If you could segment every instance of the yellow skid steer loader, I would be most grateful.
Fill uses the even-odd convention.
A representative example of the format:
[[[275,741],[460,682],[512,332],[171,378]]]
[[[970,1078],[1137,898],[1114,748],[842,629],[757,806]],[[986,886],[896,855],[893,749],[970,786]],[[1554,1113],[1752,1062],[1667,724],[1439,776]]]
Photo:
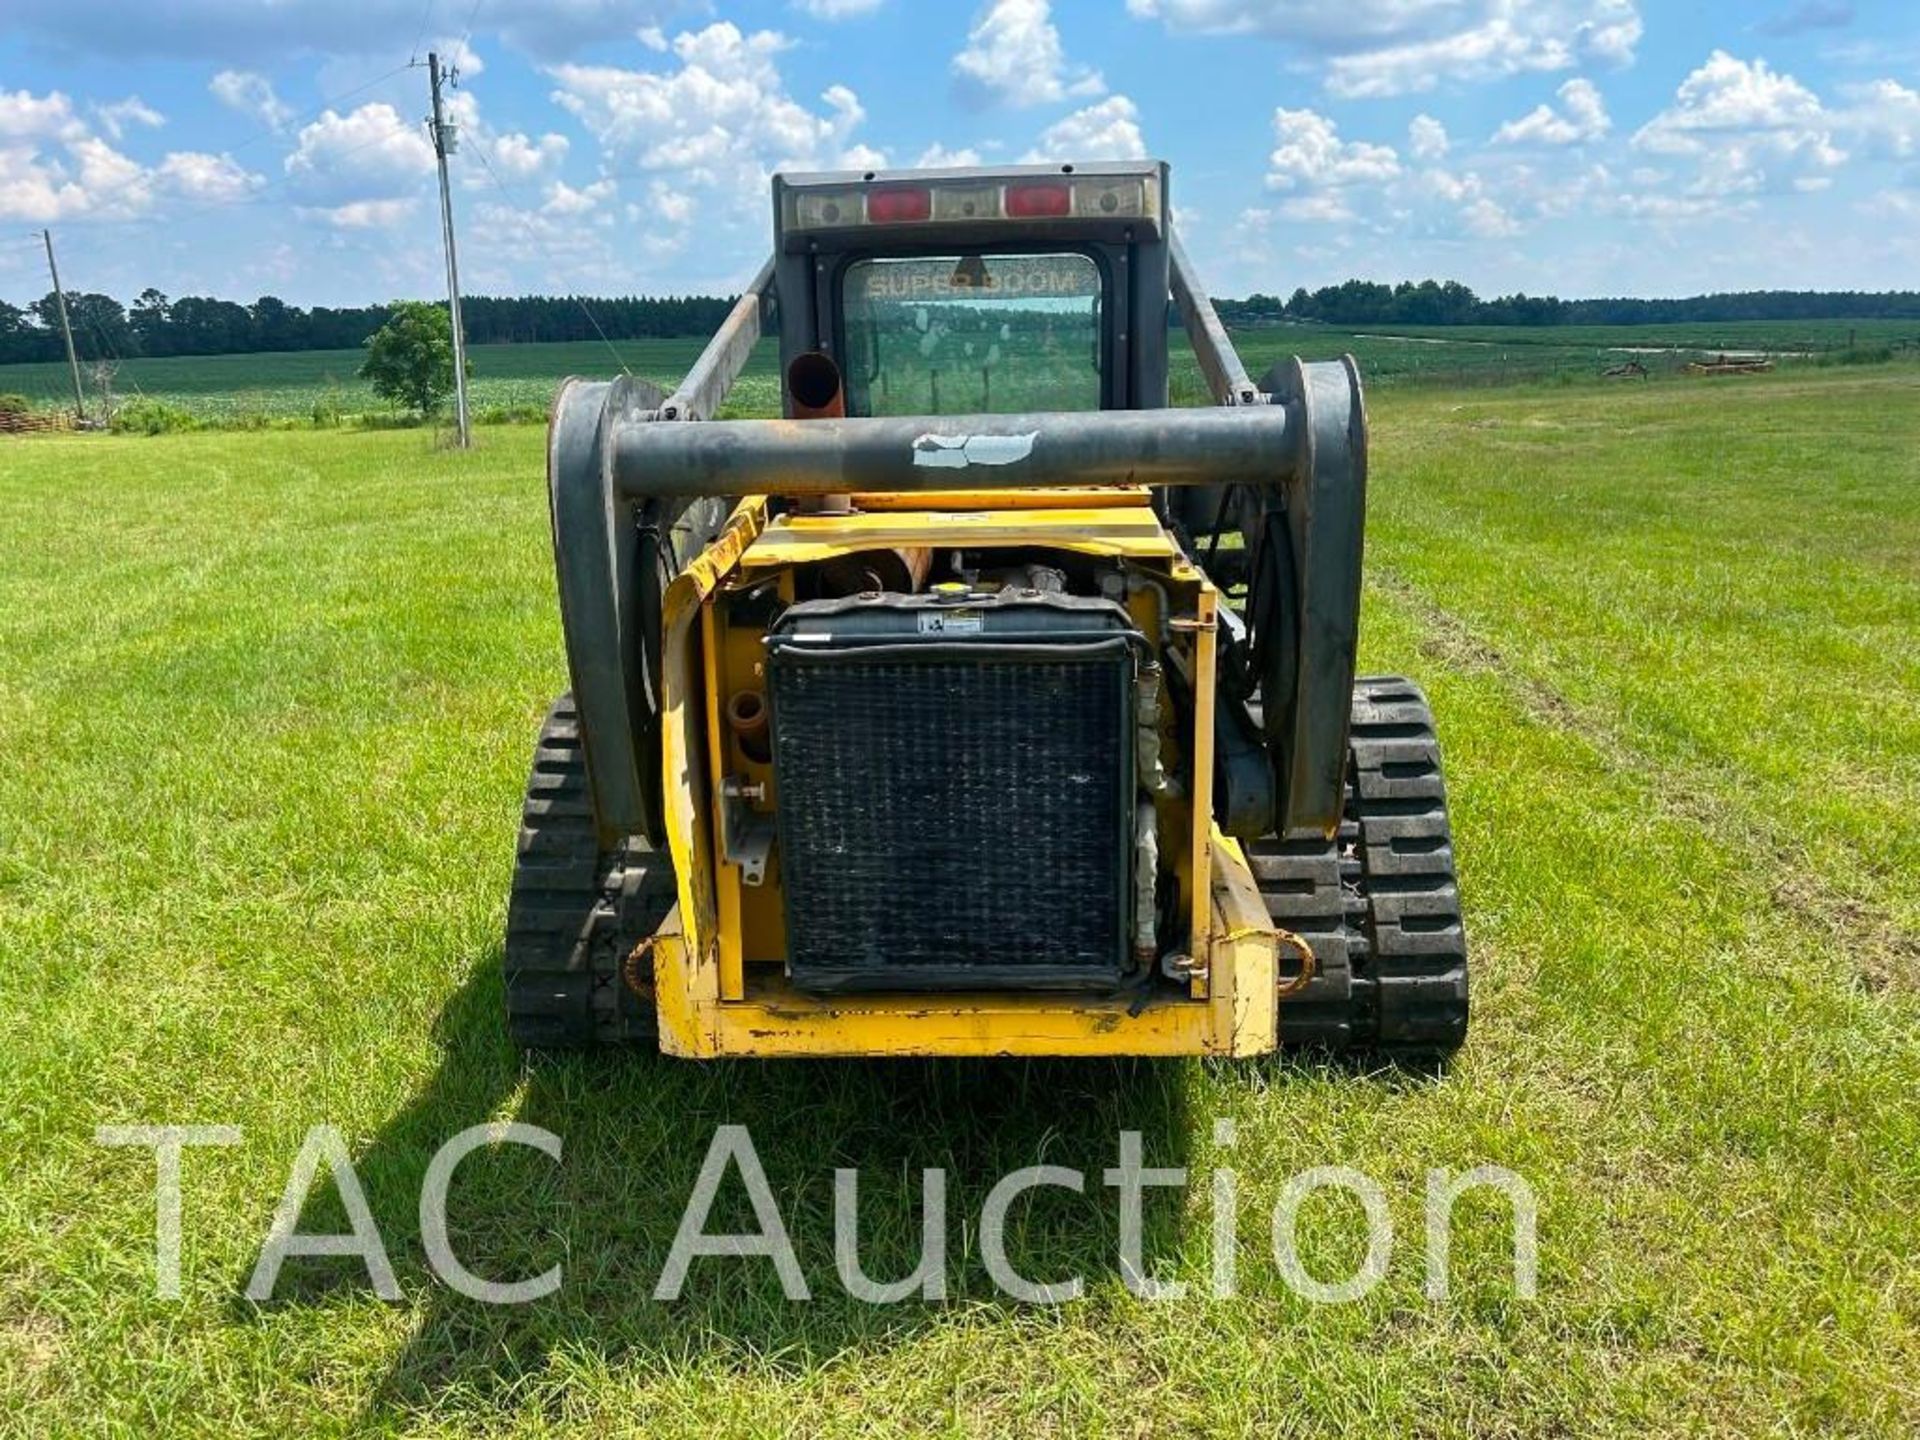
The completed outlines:
[[[508,1026],[528,1048],[643,1042],[674,1056],[1255,1055],[1286,1045],[1446,1054],[1466,1033],[1467,966],[1436,735],[1422,693],[1403,678],[1355,678],[1367,454],[1360,379],[1352,362],[1279,364],[1257,384],[1248,376],[1171,229],[1167,167],[1135,163],[775,176],[773,255],[674,394],[636,379],[565,382],[554,405],[548,458],[553,540],[571,684],[540,733],[520,833],[504,957]],[[714,419],[764,329],[778,326],[784,418]],[[1169,335],[1183,321],[1214,404],[1169,408]]]

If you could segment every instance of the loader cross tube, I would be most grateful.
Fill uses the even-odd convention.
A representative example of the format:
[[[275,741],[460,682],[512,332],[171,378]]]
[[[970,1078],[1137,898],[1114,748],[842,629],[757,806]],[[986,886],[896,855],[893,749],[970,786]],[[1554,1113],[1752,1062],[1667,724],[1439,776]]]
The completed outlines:
[[[777,495],[795,497],[864,492],[943,492],[1016,488],[1076,488],[1107,485],[1194,485],[1226,481],[1270,485],[1293,480],[1302,457],[1297,421],[1284,407],[827,419],[723,421],[697,425],[651,424],[615,426],[609,434],[611,479],[621,497]]]

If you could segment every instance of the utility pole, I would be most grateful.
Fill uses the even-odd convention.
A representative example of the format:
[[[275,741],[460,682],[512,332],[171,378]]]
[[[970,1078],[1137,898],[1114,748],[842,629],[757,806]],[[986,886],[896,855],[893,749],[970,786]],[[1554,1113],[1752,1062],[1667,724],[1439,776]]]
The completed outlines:
[[[444,121],[442,105],[442,75],[437,54],[430,52],[428,62],[432,99],[431,129],[437,158],[447,275],[454,372],[458,445],[463,449],[471,444],[466,379],[465,351],[447,158],[457,147],[457,126]]]
[[[42,234],[55,296],[58,316],[68,361],[74,394],[76,421],[85,424],[85,414],[82,384],[63,291],[57,269],[50,230],[44,230]]]

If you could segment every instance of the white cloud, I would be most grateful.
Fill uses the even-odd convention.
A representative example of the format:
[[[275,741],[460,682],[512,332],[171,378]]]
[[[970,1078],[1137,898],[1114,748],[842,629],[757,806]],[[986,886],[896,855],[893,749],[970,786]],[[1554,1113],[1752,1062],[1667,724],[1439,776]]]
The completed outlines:
[[[840,152],[835,162],[838,167],[851,170],[872,171],[888,168],[890,162],[888,151],[862,143],[853,143]]]
[[[1723,217],[1730,212],[1719,199],[1698,195],[1676,195],[1659,192],[1637,192],[1627,191],[1612,198],[1608,207],[1629,218],[1665,224]]]
[[[1442,122],[1429,115],[1423,113],[1415,116],[1409,125],[1408,149],[1414,158],[1424,161],[1436,160],[1446,156],[1450,147],[1450,139]]]
[[[683,227],[691,221],[695,212],[695,205],[691,196],[675,190],[663,180],[656,179],[649,182],[649,216],[672,226]]]
[[[1611,184],[1611,176],[1597,163],[1572,174],[1563,166],[1542,174],[1522,162],[1492,154],[1479,156],[1480,164],[1447,165],[1444,158],[1455,149],[1440,123],[1423,114],[1410,123],[1405,157],[1390,144],[1343,136],[1333,119],[1313,110],[1281,108],[1273,116],[1275,146],[1269,158],[1266,185],[1281,196],[1263,216],[1297,223],[1346,227],[1345,233],[1413,243],[1451,244],[1516,236],[1541,220],[1562,216],[1594,202],[1597,192]],[[1325,245],[1334,235],[1329,230],[1313,243]]]
[[[522,287],[526,273],[540,274],[549,293],[603,294],[619,288],[647,288],[659,285],[655,266],[676,256],[684,245],[685,231],[660,224],[660,217],[638,202],[605,206],[586,213],[552,213],[545,208],[527,209],[485,200],[474,208],[474,220],[462,242],[463,279],[470,272],[475,289],[512,290]],[[603,361],[618,363],[604,350]]]
[[[792,6],[813,18],[828,21],[836,21],[868,15],[876,11],[884,4],[886,0],[791,0]]]
[[[126,218],[146,210],[153,199],[150,172],[93,133],[75,113],[70,98],[57,90],[40,97],[25,90],[0,93],[0,219],[42,223],[73,218]]]
[[[950,63],[963,95],[982,101],[1023,107],[1101,94],[1106,87],[1099,72],[1067,62],[1058,31],[1052,22],[1048,0],[995,0],[977,15],[964,47]]]
[[[1561,203],[1561,198],[1539,186],[1531,172],[1519,167],[1508,172],[1501,188],[1509,195],[1505,204],[1491,194],[1488,179],[1476,171],[1455,172],[1432,166],[1408,176],[1405,185],[1394,192],[1393,199],[1404,218],[1413,218],[1418,201],[1431,199],[1449,208],[1445,214],[1433,217],[1433,229],[1442,231],[1455,224],[1467,234],[1480,238],[1503,238],[1519,233],[1523,226],[1510,207],[1523,203],[1538,215]]]
[[[629,251],[614,263],[599,259],[600,270],[627,273],[631,262],[656,267],[682,255],[698,270],[680,272],[687,287],[732,285],[765,254],[768,180],[774,169],[883,168],[886,154],[855,138],[866,114],[856,93],[844,84],[829,85],[812,108],[790,95],[778,59],[793,43],[776,31],[745,33],[728,22],[662,39],[668,57],[657,70],[559,64],[549,69],[555,102],[574,116],[599,143],[607,166],[650,171],[646,200],[628,203],[636,229]],[[558,218],[547,213],[535,224],[515,222],[512,246],[546,245],[584,268],[591,249],[552,232]],[[702,219],[702,245],[689,249],[689,233],[696,215]],[[614,216],[611,204],[601,204],[591,217],[596,224]]]
[[[295,148],[283,164],[301,213],[347,228],[366,228],[395,223],[402,218],[434,168],[434,151],[421,129],[404,121],[392,105],[373,101],[343,116],[330,109],[298,132]]]
[[[855,92],[849,86],[835,83],[821,93],[821,99],[833,113],[834,118],[832,122],[833,133],[844,137],[865,121],[866,113]]]
[[[1322,192],[1315,194],[1292,197],[1281,202],[1279,212],[1287,219],[1310,223],[1346,223],[1356,219],[1355,213],[1341,192]]]
[[[0,144],[0,219],[37,224],[63,219],[71,214],[87,212],[87,196],[77,185],[52,169],[36,163],[33,151]]]
[[[1335,94],[1351,98],[1387,96],[1432,90],[1442,78],[1471,81],[1493,80],[1525,72],[1563,70],[1585,61],[1628,64],[1643,30],[1636,9],[1624,0],[1602,0],[1593,6],[1492,7],[1499,12],[1480,25],[1433,39],[1337,57],[1331,62],[1327,88]],[[1597,18],[1559,26],[1538,24],[1537,20],[1566,10],[1599,12]]]
[[[175,152],[167,155],[157,169],[156,175],[169,191],[190,200],[207,204],[230,203],[244,199],[265,185],[264,177],[248,171],[228,155],[199,152]]]
[[[1920,93],[1890,78],[1841,86],[1842,104],[1829,105],[1792,75],[1774,70],[1763,60],[1746,61],[1717,49],[1677,89],[1674,102],[1635,133],[1631,144],[1642,152],[1693,162],[1690,194],[1711,199],[1784,191],[1815,193],[1828,188],[1850,153],[1841,143],[1854,144],[1868,158],[1900,162],[1920,153]]]
[[[16,92],[0,91],[0,140],[19,139],[74,141],[86,135],[86,126],[76,116],[69,98],[58,90],[39,97],[23,89]]]
[[[296,212],[304,218],[321,220],[337,228],[347,230],[386,229],[393,228],[410,219],[416,207],[416,201],[412,197],[406,198],[355,201],[331,207],[296,207]]]
[[[135,124],[155,129],[165,124],[165,117],[146,103],[137,95],[130,95],[119,101],[91,106],[93,113],[107,133],[115,140],[123,138],[126,130]]]
[[[1517,233],[1520,227],[1500,205],[1488,197],[1482,196],[1467,204],[1461,211],[1462,223],[1469,233],[1482,238],[1503,238]]]
[[[1722,196],[1787,187],[1808,188],[1844,162],[1847,154],[1833,142],[1834,122],[1816,95],[1793,77],[1771,69],[1764,60],[1744,61],[1718,49],[1677,88],[1675,101],[1632,136],[1632,147],[1645,152],[1692,159],[1696,164],[1695,192]]]
[[[294,110],[280,100],[269,80],[256,72],[227,69],[217,73],[209,83],[208,90],[217,100],[235,110],[252,116],[270,129],[278,131],[294,118]]]
[[[1334,121],[1310,109],[1293,110],[1282,107],[1274,111],[1273,127],[1277,145],[1270,155],[1266,183],[1270,188],[1283,190],[1332,188],[1364,183],[1381,183],[1399,174],[1398,156],[1390,146],[1340,139]]]
[[[1860,212],[1878,220],[1894,220],[1906,225],[1910,231],[1920,228],[1920,192],[1886,189],[1877,192],[1856,207]]]
[[[1562,106],[1558,109],[1544,103],[1522,118],[1501,124],[1494,137],[1494,142],[1506,144],[1563,146],[1600,139],[1611,130],[1611,121],[1598,88],[1586,78],[1575,78],[1564,83],[1557,91]]]
[[[556,179],[547,186],[541,210],[544,214],[564,217],[596,214],[612,203],[617,193],[617,183],[610,179],[605,179],[577,188]]]
[[[1859,137],[1873,154],[1894,159],[1908,159],[1920,152],[1920,93],[1889,79],[1840,87],[1849,104],[1833,112],[1835,124],[1842,131]]]
[[[1772,70],[1764,59],[1746,62],[1716,48],[1703,65],[1690,73],[1676,90],[1676,104],[1659,114],[1634,137],[1636,146],[1660,153],[1695,153],[1703,132],[1728,132],[1748,130],[1780,130],[1819,122],[1823,109],[1816,95],[1792,77]]]
[[[1434,166],[1421,169],[1412,177],[1412,187],[1417,194],[1433,197],[1452,204],[1459,204],[1480,192],[1480,178],[1471,172],[1459,174],[1441,167]]]
[[[567,137],[550,132],[536,140],[523,133],[511,132],[493,137],[488,147],[489,158],[503,181],[510,183],[531,179],[558,167],[564,161],[569,149]]]
[[[264,185],[263,177],[248,171],[227,156],[188,151],[172,152],[151,168],[117,149],[78,118],[70,100],[58,91],[41,96],[21,91],[0,93],[0,218],[38,223],[72,219],[131,219],[148,212],[164,197],[217,205],[243,199]],[[164,119],[132,96],[113,104],[94,107],[94,113],[112,133],[128,123],[159,125]]]
[[[509,186],[545,178],[554,174],[564,162],[571,148],[567,136],[551,132],[535,137],[520,131],[497,132],[483,117],[476,91],[463,88],[447,96],[448,118],[457,125],[460,147],[478,157],[479,165],[461,167],[464,182],[470,189],[497,183]]]
[[[1557,165],[1547,177],[1536,176],[1530,171],[1515,174],[1512,188],[1517,192],[1516,199],[1526,204],[1532,215],[1543,218],[1563,218],[1573,214],[1605,212],[1619,189],[1614,173],[1607,165],[1596,162],[1580,170],[1569,172]]]
[[[456,80],[470,80],[482,74],[486,68],[483,57],[472,45],[469,37],[445,35],[434,39],[428,39],[420,47],[420,54],[436,54],[445,74],[457,73]]]
[[[1305,52],[1323,65],[1329,91],[1345,97],[1382,96],[1430,90],[1442,80],[1492,80],[1523,72],[1563,70],[1586,63],[1630,63],[1643,29],[1634,0],[1127,0],[1135,17],[1158,19],[1174,30],[1271,36]]]
[[[753,203],[760,204],[766,175],[774,168],[804,168],[836,163],[865,114],[855,93],[837,84],[822,94],[825,114],[811,110],[790,96],[775,59],[792,43],[774,31],[745,34],[729,22],[718,22],[700,31],[680,34],[670,44],[680,67],[666,73],[601,66],[560,65],[549,71],[557,85],[552,98],[577,118],[607,150],[646,169],[682,173],[696,186],[751,190]]]
[[[1125,95],[1114,95],[1069,115],[1044,130],[1033,148],[1023,156],[1022,163],[1123,160],[1144,158],[1147,153],[1140,127],[1138,107]]]
[[[979,166],[983,163],[980,152],[968,146],[950,149],[937,142],[923,151],[914,163],[916,168],[958,168]]]
[[[145,209],[151,199],[149,173],[138,162],[116,150],[98,136],[89,136],[71,144],[67,149],[78,165],[77,180],[79,187],[89,198],[89,212],[94,213],[114,209],[129,213]]]

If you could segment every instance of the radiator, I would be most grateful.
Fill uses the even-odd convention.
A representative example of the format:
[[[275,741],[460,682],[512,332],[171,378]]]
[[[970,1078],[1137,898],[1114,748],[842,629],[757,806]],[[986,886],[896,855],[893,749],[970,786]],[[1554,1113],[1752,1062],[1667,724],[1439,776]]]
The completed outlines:
[[[776,793],[777,853],[784,899],[790,975],[796,986],[815,990],[1113,988],[1129,968],[1135,776],[1132,697],[1136,662],[1145,644],[1122,608],[1105,600],[1026,593],[929,598],[891,594],[794,604],[769,633],[767,682]]]

